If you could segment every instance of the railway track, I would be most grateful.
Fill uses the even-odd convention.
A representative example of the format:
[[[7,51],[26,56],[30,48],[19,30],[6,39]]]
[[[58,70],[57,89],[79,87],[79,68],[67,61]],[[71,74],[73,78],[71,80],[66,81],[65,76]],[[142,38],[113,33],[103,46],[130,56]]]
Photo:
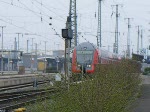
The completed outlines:
[[[6,91],[9,90],[17,89],[22,88],[31,87],[32,86],[33,87],[34,86],[34,82],[29,82],[31,83],[26,83],[17,85],[13,85],[9,86],[0,87],[0,92]],[[51,80],[46,80],[44,81],[39,81],[38,80],[37,85],[41,85],[47,83],[51,82],[49,81]]]
[[[32,82],[16,85],[0,87],[0,112],[12,112],[9,110],[15,109],[13,108],[18,108],[20,106],[24,105],[28,103],[31,103],[36,101],[38,97],[38,95],[40,99],[47,98],[47,93],[52,93],[57,92],[58,89],[54,88],[56,87],[51,87],[48,89],[36,89],[32,88],[36,85],[37,86],[41,85],[41,86],[45,84],[50,83],[50,80],[45,80],[43,81],[39,81],[34,82],[34,81]],[[27,91],[27,88],[30,88],[30,90],[28,89]]]
[[[36,90],[28,91],[16,92],[4,94],[0,94],[1,98],[0,96],[0,111],[4,112],[8,111],[6,112],[11,112],[11,110],[19,107],[24,105],[28,103],[32,103],[36,101],[38,98],[38,96],[41,100],[42,99],[48,98],[50,93],[51,93],[51,94],[59,91],[60,89],[52,87],[53,88],[46,89]]]

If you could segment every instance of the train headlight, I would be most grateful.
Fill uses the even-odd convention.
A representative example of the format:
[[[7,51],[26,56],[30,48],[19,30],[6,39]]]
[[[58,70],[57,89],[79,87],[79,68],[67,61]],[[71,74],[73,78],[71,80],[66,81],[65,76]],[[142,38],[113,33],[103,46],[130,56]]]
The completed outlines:
[[[92,65],[88,65],[86,66],[90,68],[91,66]]]
[[[81,65],[78,65],[78,67],[81,67]]]

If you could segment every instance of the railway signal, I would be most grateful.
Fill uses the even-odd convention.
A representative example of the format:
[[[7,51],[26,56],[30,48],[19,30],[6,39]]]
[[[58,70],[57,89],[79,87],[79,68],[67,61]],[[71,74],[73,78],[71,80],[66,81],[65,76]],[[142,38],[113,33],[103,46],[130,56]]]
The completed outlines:
[[[66,29],[62,29],[62,37],[66,39],[72,39],[72,32],[73,34],[72,30]]]

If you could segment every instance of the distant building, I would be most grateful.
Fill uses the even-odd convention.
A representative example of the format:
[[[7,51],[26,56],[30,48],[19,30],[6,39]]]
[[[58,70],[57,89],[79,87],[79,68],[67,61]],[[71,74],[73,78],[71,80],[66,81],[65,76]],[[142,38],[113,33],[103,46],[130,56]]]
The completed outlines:
[[[3,50],[3,71],[17,71],[18,69],[17,64],[20,59],[20,51],[12,50]],[[1,69],[2,65],[1,67],[2,53],[0,49],[0,71]]]
[[[53,52],[53,56],[56,57],[64,57],[65,51],[63,50],[56,50],[54,51]]]
[[[46,55],[45,57],[44,53],[41,57],[41,55],[37,55],[29,53],[23,53],[22,51],[12,50],[4,50],[3,53],[3,71],[18,71],[20,67],[21,68],[24,68],[26,74],[27,73],[36,72],[39,68],[39,71],[42,71],[46,69],[47,68],[49,68],[56,71],[56,70],[58,71],[62,71],[64,67],[63,68],[64,64],[64,50],[59,50],[53,51],[53,55],[49,56],[51,55]],[[1,62],[2,58],[1,58],[2,56],[0,52],[0,71],[1,69]],[[46,57],[46,62],[45,60]]]
[[[36,55],[29,53],[25,53],[22,55],[22,59],[21,59],[23,64],[22,64],[25,68],[26,71],[30,71],[34,70],[32,71],[37,71],[37,55]]]

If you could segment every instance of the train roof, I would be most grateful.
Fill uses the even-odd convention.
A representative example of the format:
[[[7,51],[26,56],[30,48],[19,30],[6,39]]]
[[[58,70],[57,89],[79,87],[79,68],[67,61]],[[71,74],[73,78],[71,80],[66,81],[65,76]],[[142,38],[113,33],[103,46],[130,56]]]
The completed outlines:
[[[84,42],[75,47],[77,51],[78,50],[84,50],[88,49],[89,50],[94,50],[98,48],[93,44],[89,42]]]

